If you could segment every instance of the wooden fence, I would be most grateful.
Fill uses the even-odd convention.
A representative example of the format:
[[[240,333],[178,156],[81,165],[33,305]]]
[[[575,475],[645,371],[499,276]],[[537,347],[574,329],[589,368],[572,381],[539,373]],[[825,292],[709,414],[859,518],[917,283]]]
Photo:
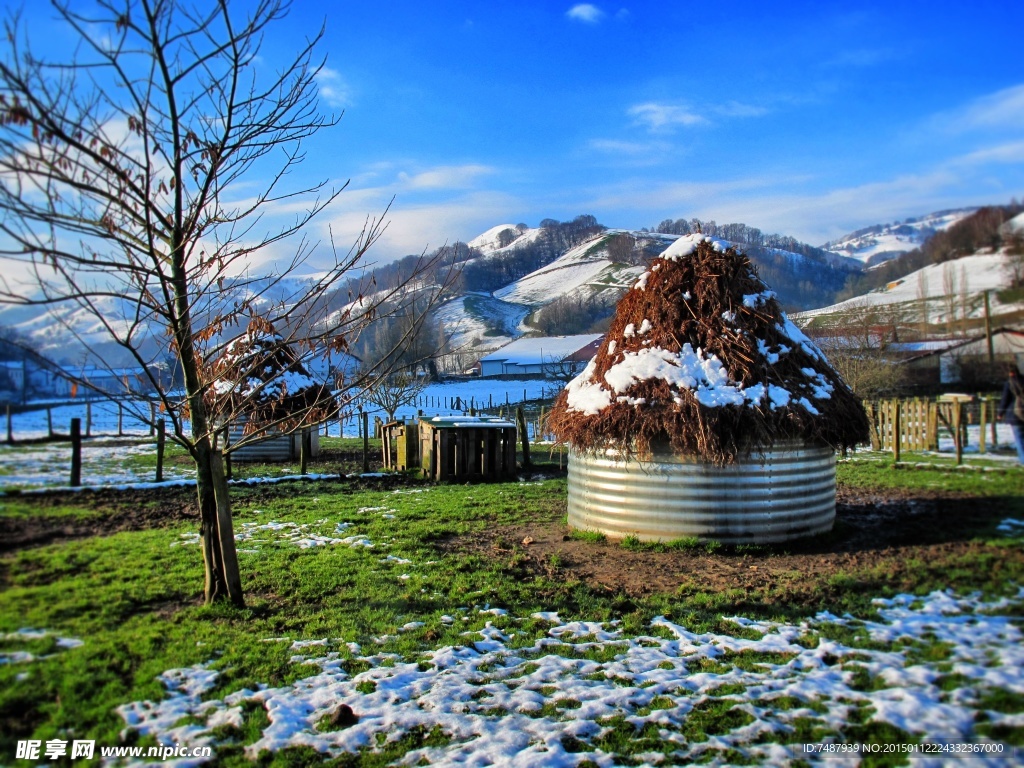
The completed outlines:
[[[869,416],[871,448],[877,451],[891,451],[898,462],[902,451],[938,451],[940,434],[944,432],[953,440],[957,463],[961,463],[964,449],[968,442],[968,428],[976,424],[979,428],[979,451],[984,454],[989,438],[994,448],[998,445],[996,436],[997,402],[995,398],[960,396],[944,396],[934,400],[919,399],[885,400],[864,403]]]

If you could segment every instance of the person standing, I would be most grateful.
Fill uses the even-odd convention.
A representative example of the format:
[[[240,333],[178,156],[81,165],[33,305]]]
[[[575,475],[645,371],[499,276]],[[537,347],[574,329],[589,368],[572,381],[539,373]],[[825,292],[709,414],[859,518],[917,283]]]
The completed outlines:
[[[1011,426],[1015,439],[1019,463],[1024,467],[1024,383],[1020,372],[1015,365],[1010,365],[1008,372],[1008,377],[1004,387],[999,409],[1003,421]]]

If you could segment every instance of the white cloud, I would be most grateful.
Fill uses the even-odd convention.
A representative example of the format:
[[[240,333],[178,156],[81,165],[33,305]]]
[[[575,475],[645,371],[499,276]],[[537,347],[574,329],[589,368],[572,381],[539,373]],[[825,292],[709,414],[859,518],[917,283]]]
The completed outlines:
[[[743,222],[766,231],[791,235],[810,244],[820,244],[863,226],[947,208],[973,204],[974,200],[966,199],[963,175],[949,169],[941,168],[929,173],[901,176],[878,182],[828,189],[817,179],[806,176],[755,176],[719,181],[659,182],[640,178],[611,187],[600,197],[582,203],[582,208],[604,218],[621,220],[628,214],[652,222],[660,218],[685,216],[727,222]]]
[[[885,48],[874,49],[862,48],[855,48],[840,51],[832,58],[824,62],[825,66],[841,67],[864,68],[877,66],[899,58],[900,54],[896,50]]]
[[[656,131],[668,129],[677,126],[690,126],[704,124],[708,122],[707,118],[684,106],[663,104],[649,102],[631,107],[626,113],[634,118],[637,124],[646,126],[650,130]]]
[[[990,164],[1024,163],[1024,141],[1009,143],[990,147],[972,152],[954,159],[950,164],[964,166],[974,166]]]
[[[768,109],[735,101],[730,101],[723,104],[702,105],[699,109],[685,104],[669,104],[654,102],[649,102],[632,106],[627,110],[627,114],[634,118],[635,124],[642,125],[654,132],[662,132],[671,130],[677,127],[691,127],[710,123],[709,115],[727,118],[759,117],[768,113]]]
[[[344,108],[351,105],[352,99],[352,93],[350,87],[338,71],[324,67],[314,76],[318,87],[319,96],[330,106],[337,108]]]
[[[1024,123],[1024,85],[1017,85],[979,98],[969,103],[960,109],[935,116],[932,123],[954,133],[961,133],[967,131],[991,129],[1006,129],[1019,130]]]
[[[712,107],[712,111],[716,114],[726,117],[759,117],[767,114],[769,110],[763,107],[745,104],[734,101],[730,101],[725,104]]]
[[[572,6],[566,14],[570,19],[590,24],[595,24],[600,22],[604,18],[605,13],[594,5],[587,3],[583,3]]]
[[[387,217],[388,224],[384,234],[369,253],[371,261],[383,263],[401,256],[429,251],[457,240],[468,241],[493,226],[496,221],[513,220],[523,208],[522,202],[504,193],[481,190],[416,204],[404,203],[400,193]],[[361,194],[358,206],[343,198],[334,208],[345,206],[345,210],[338,210],[320,223],[322,235],[326,238],[328,225],[339,250],[345,249],[355,240],[366,221],[366,210],[372,210],[379,216],[390,198],[388,189],[367,190],[370,194]]]
[[[863,226],[966,204],[958,189],[959,175],[940,169],[930,173],[905,175],[886,180],[847,187],[819,190],[814,184],[803,183],[786,193],[718,201],[714,209],[720,221],[745,221],[768,231],[789,234],[811,244],[817,245]]]
[[[584,150],[593,161],[619,167],[645,167],[659,165],[671,154],[676,157],[683,153],[679,150],[674,150],[669,142],[657,141],[631,141],[595,138],[588,141]]]
[[[476,164],[469,164],[457,166],[441,166],[411,175],[405,172],[399,173],[398,178],[402,186],[409,189],[448,189],[465,188],[473,186],[479,177],[495,173],[495,169],[488,166]]]

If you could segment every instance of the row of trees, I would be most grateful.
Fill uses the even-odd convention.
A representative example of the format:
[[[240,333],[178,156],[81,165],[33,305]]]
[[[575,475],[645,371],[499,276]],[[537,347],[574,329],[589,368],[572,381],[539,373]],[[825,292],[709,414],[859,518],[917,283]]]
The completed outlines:
[[[688,219],[665,219],[653,231],[668,234],[685,235],[699,233],[727,240],[738,244],[764,248],[774,248],[826,260],[830,257],[823,249],[803,243],[790,236],[764,233],[758,228],[749,226],[743,223],[731,223],[719,225],[713,220],[703,221],[697,218]]]
[[[535,313],[529,322],[537,331],[546,336],[569,335],[588,333],[602,333],[606,331],[614,312],[619,296],[618,294],[599,294],[595,296],[574,292],[559,297]]]

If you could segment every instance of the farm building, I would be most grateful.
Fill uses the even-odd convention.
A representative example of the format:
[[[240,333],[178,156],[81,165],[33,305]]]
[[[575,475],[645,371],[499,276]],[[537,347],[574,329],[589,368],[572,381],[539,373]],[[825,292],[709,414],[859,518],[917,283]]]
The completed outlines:
[[[100,394],[118,396],[151,391],[152,387],[145,372],[141,367],[127,368],[110,368],[94,365],[64,369],[68,378],[72,381],[77,381],[83,384],[77,391],[85,395]]]
[[[574,375],[583,369],[596,352],[603,338],[600,333],[568,336],[522,338],[508,344],[479,360],[481,376],[545,376],[557,378]]]
[[[0,339],[0,401],[22,402],[39,397],[67,397],[70,393],[70,372],[28,348],[4,339]]]
[[[1024,331],[1003,328],[992,333],[992,360],[990,365],[988,340],[985,336],[964,340],[959,344],[930,355],[907,363],[913,368],[920,368],[927,365],[937,369],[939,383],[973,383],[980,380],[980,376],[998,381],[1003,380],[1003,370],[1007,364],[1015,364],[1019,369],[1024,367]]]

